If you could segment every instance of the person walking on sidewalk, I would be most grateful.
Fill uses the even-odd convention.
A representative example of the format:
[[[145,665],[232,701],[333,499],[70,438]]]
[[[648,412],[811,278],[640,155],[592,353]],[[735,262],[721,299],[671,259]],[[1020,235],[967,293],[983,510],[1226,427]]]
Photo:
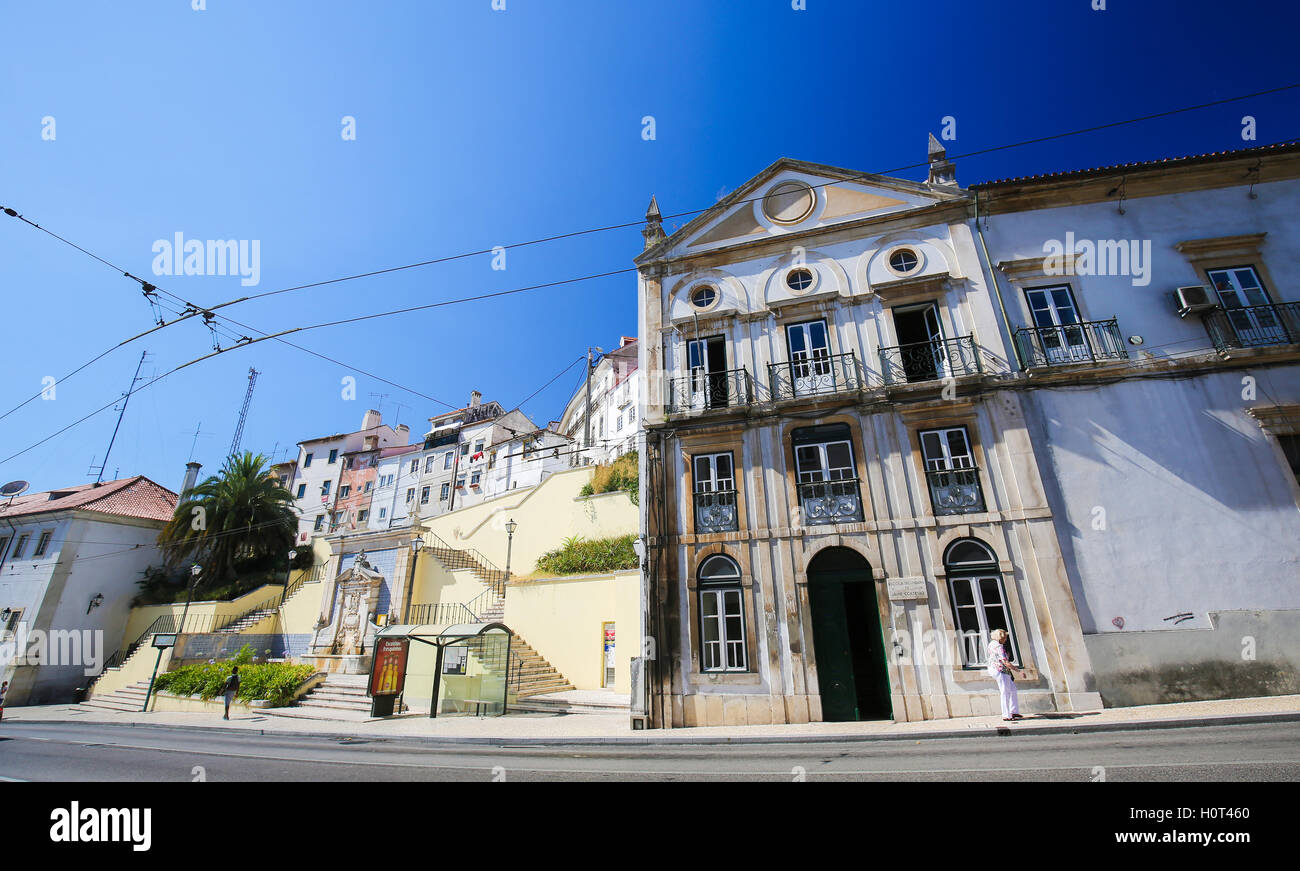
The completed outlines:
[[[1009,659],[1005,646],[1009,637],[1005,629],[995,629],[990,634],[990,640],[987,648],[988,674],[997,680],[1000,693],[1002,718],[1005,721],[1022,719],[1018,709],[1018,698],[1012,672],[1017,672],[1024,678],[1024,672],[1018,669]]]
[[[240,679],[238,676],[238,667],[236,665],[224,684],[223,689],[225,708],[223,719],[229,720],[229,713],[230,707],[238,692],[240,684]]]

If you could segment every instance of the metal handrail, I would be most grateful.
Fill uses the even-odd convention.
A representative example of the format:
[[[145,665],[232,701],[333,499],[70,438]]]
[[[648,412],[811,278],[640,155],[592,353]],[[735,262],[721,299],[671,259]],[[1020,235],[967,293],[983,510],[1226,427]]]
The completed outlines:
[[[985,504],[979,478],[979,470],[974,467],[942,470],[927,470],[925,474],[930,492],[933,510],[936,515],[950,515],[970,513],[981,513],[985,511]]]
[[[753,402],[752,380],[747,369],[739,368],[716,372],[700,372],[669,380],[669,412],[678,412],[743,406]]]
[[[772,400],[779,400],[855,391],[864,388],[864,380],[861,375],[855,353],[848,353],[807,358],[800,360],[769,364],[769,375]]]
[[[423,535],[434,540],[431,548],[463,553],[478,563],[488,576],[487,583],[498,590],[498,595],[504,595],[504,587],[506,578],[504,570],[500,569],[475,548],[455,547],[450,545],[434,533],[426,530]]]
[[[859,522],[863,520],[863,508],[858,478],[843,478],[799,483],[798,492],[805,525],[818,525],[845,522]]]
[[[463,623],[474,623],[479,622],[477,617],[464,603],[412,603],[409,620],[412,625],[451,625]]]
[[[1019,348],[1022,360],[1027,368],[1044,367],[1102,360],[1127,359],[1129,355],[1115,317],[1102,321],[1088,321],[1064,325],[1023,327],[1015,331],[1013,338]]]
[[[693,494],[695,514],[695,528],[697,533],[706,533],[732,531],[738,530],[737,490],[733,489],[727,490],[699,491]]]
[[[1283,303],[1227,308],[1220,306],[1207,312],[1204,316],[1204,323],[1216,350],[1221,353],[1229,349],[1270,346],[1300,342],[1300,302]]]
[[[253,607],[239,614],[232,615],[214,620],[214,625],[210,632],[219,632],[255,613],[261,611],[273,612],[278,610],[283,594],[277,594],[259,603]]]
[[[982,372],[982,363],[972,334],[950,339],[939,339],[903,345],[879,348],[882,376],[887,385],[922,382]]]

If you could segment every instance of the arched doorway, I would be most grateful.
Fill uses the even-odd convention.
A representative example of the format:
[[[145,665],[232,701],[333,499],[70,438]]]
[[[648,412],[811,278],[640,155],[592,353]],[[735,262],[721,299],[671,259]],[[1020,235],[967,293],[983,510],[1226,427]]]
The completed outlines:
[[[832,547],[817,553],[808,569],[808,585],[814,648],[824,721],[848,721],[892,718],[892,705],[878,605],[870,564],[860,555],[849,548]]]

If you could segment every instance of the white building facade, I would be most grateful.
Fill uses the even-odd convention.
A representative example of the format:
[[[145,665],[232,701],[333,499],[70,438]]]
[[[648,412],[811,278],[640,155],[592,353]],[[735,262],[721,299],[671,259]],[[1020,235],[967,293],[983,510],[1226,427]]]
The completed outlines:
[[[623,336],[616,350],[603,354],[590,373],[590,397],[585,379],[567,404],[558,426],[558,431],[572,440],[574,449],[570,456],[570,465],[582,465],[588,463],[607,463],[638,448],[639,414],[642,375],[636,338]],[[588,430],[588,403],[591,410]]]
[[[0,503],[0,672],[10,684],[6,705],[50,704],[73,701],[76,689],[88,686],[122,638],[143,571],[160,560],[155,539],[175,510],[177,495],[143,476],[26,495]]]

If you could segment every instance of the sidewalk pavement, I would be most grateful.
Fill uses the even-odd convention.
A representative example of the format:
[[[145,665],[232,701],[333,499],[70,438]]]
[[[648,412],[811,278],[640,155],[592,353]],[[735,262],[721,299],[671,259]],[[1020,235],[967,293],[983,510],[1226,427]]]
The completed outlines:
[[[702,727],[633,732],[627,714],[559,714],[517,713],[502,717],[441,717],[436,719],[410,714],[388,719],[313,719],[242,711],[227,721],[211,713],[149,712],[120,712],[59,705],[5,709],[1,730],[6,722],[35,723],[76,722],[128,727],[143,726],[309,737],[350,737],[440,744],[533,745],[603,745],[790,743],[968,737],[1045,733],[1063,734],[1282,721],[1300,722],[1300,695],[1192,702],[1029,716],[1010,724],[995,716],[896,723],[889,721],[821,723],[763,726]]]

